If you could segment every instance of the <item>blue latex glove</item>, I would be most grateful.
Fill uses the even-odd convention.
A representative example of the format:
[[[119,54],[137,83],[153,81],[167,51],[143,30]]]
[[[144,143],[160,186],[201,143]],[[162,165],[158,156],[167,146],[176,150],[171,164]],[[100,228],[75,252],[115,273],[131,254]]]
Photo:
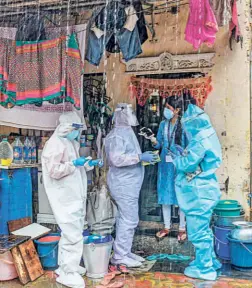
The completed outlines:
[[[88,164],[90,167],[97,166],[101,168],[103,167],[103,160],[101,159],[98,159],[94,160],[90,160],[88,163]]]
[[[89,161],[90,160],[83,157],[81,157],[75,160],[73,160],[73,164],[75,167],[80,166],[84,166],[85,163]]]
[[[151,163],[155,163],[155,159],[156,160],[158,159],[158,155],[157,155],[150,151],[148,151],[144,152],[145,153],[139,155],[139,156],[140,161]]]

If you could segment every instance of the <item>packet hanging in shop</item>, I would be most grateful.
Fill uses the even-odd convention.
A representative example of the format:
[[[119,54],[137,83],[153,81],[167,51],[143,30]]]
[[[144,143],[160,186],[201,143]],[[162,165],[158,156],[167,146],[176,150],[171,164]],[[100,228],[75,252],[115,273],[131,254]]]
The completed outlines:
[[[153,151],[153,155],[154,154],[158,155],[158,157],[154,162],[154,164],[150,164],[152,163],[142,161],[142,166],[145,166],[154,165],[159,162],[161,162],[160,156],[159,155],[159,151],[157,150],[158,151]]]

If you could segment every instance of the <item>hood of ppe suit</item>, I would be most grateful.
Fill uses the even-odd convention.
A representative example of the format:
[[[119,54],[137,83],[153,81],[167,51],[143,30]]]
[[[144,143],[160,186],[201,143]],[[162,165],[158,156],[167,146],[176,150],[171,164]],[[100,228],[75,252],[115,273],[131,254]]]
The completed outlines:
[[[115,127],[120,127],[125,126],[123,127],[132,126],[138,126],[139,124],[137,119],[135,113],[132,108],[132,105],[125,103],[119,103],[116,108],[114,114],[114,119]]]
[[[63,114],[62,114],[59,119],[59,123],[60,123],[56,129],[56,133],[58,135],[56,136],[65,137],[74,130],[74,129],[72,125],[73,123],[78,124],[83,124],[81,119],[77,114],[76,112],[68,112]],[[80,130],[81,132],[81,129]]]
[[[182,127],[185,132],[187,136],[188,140],[190,140],[198,134],[198,133],[208,129],[212,127],[210,119],[206,113],[196,105],[190,104],[188,107],[181,120]]]

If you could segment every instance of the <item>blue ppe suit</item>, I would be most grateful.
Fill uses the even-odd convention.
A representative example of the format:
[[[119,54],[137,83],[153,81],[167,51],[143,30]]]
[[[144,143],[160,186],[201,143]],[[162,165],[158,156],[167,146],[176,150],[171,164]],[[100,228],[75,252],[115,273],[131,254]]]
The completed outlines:
[[[209,117],[197,106],[190,104],[187,110],[182,117],[181,122],[189,143],[183,155],[175,158],[174,163],[177,170],[177,175],[175,183],[176,193],[179,205],[186,215],[188,238],[194,246],[196,254],[195,261],[184,271],[185,275],[194,278],[198,278],[206,280],[214,280],[217,278],[216,267],[216,258],[213,245],[213,234],[210,228],[210,222],[213,210],[220,198],[221,194],[217,179],[215,172],[219,168],[222,161],[221,145],[216,133],[211,124]],[[187,180],[188,173],[194,173],[200,167],[202,172],[191,180]]]
[[[144,177],[144,167],[140,164],[139,155],[142,154],[139,143],[131,126],[135,126],[138,124],[136,119],[126,104],[118,104],[114,117],[115,126],[105,139],[105,149],[109,167],[109,170],[107,180],[110,192],[118,207],[118,216],[116,222],[116,237],[113,248],[114,252],[113,258],[116,260],[121,260],[131,253],[132,244],[135,231],[139,221],[138,209],[138,200]],[[120,107],[124,107],[124,110],[120,110]]]

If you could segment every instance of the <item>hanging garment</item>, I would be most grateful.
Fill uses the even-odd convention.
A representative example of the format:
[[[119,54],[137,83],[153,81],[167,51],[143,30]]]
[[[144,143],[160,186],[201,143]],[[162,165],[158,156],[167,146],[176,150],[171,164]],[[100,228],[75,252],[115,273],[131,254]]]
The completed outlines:
[[[236,43],[241,43],[241,47],[242,47],[243,41],[243,37],[240,30],[238,18],[237,3],[237,1],[235,0],[231,0],[232,10],[232,19],[231,19],[229,28],[230,34],[230,48],[232,51],[232,40],[235,40]]]
[[[30,14],[26,15],[19,21],[16,36],[16,41],[36,41],[47,40],[46,35],[44,21],[44,16],[42,16],[38,14]]]
[[[146,41],[147,31],[144,20],[144,15],[140,13],[141,21],[134,6],[126,6],[116,1],[111,1],[110,3],[101,9],[94,10],[90,21],[87,48],[86,60],[92,64],[98,66],[102,57],[104,50],[113,53],[117,53],[121,51],[125,60],[128,61],[134,58],[142,52],[141,44]],[[135,3],[138,10],[140,8],[139,3]]]
[[[214,258],[213,234],[209,224],[212,216],[213,210],[219,201],[221,194],[217,179],[215,173],[222,161],[221,146],[216,133],[212,126],[209,117],[197,106],[190,104],[187,110],[182,117],[181,122],[189,143],[183,155],[175,158],[174,163],[178,173],[175,181],[176,189],[176,193],[179,205],[186,215],[188,239],[194,245],[196,252],[195,261],[184,271],[185,275],[194,278],[198,278],[206,280],[216,280],[217,276],[214,264],[215,256]],[[193,173],[200,168],[202,172],[189,181],[187,177],[187,173]]]
[[[32,104],[28,104],[21,106],[16,106],[11,109],[7,109],[1,106],[0,107],[0,125],[16,127],[17,128],[34,129],[38,130],[53,131],[57,127],[59,118],[62,113],[65,112],[73,111],[74,108],[72,103],[61,103],[57,105],[52,104],[48,102],[43,102],[43,105],[40,107],[36,105]],[[79,49],[82,57],[82,61],[84,62],[85,56],[85,48],[86,28],[86,24],[67,27],[47,28],[46,31],[46,37],[49,39],[55,39],[68,34],[68,31],[72,32],[76,32],[77,37],[79,45]],[[15,40],[17,28],[6,28],[0,27],[0,34],[7,38],[11,40]],[[9,53],[6,52],[11,45],[8,44],[4,46],[1,43],[4,39],[0,39],[0,46],[1,51],[6,51],[0,54],[7,56]],[[79,116],[83,115],[83,82],[81,79],[81,110],[77,111]],[[4,102],[7,98],[5,99],[0,97],[0,102]],[[5,66],[8,67],[8,65],[0,65],[0,69]]]
[[[79,158],[79,144],[76,140],[70,141],[67,137],[72,130],[72,124],[75,123],[81,124],[81,120],[76,113],[70,112],[62,115],[59,120],[60,124],[52,136],[46,144],[42,154],[42,167],[45,190],[55,217],[57,223],[61,230],[61,237],[59,245],[58,263],[60,270],[60,275],[59,282],[73,288],[68,280],[76,281],[84,286],[84,282],[79,276],[79,265],[82,257],[83,245],[83,237],[84,221],[86,214],[87,180],[86,169],[87,171],[91,168],[85,165],[80,167],[75,167],[73,161]],[[72,277],[73,273],[76,277]]]
[[[7,99],[1,103],[4,107],[9,103],[16,105],[35,104],[40,105],[45,101],[49,101],[55,104],[66,102],[70,102],[78,109],[80,108],[81,88],[81,76],[83,72],[83,67],[77,41],[74,33],[69,38],[66,46],[66,36],[51,40],[35,42],[28,42],[16,41],[15,45],[12,45],[10,54],[8,77],[5,94]]]
[[[232,16],[231,5],[231,0],[210,0],[210,4],[213,11],[215,15],[218,26],[221,27],[226,25],[229,24],[230,21]]]
[[[138,209],[138,200],[144,177],[144,167],[140,164],[139,155],[142,154],[137,138],[131,126],[137,124],[136,118],[125,104],[118,104],[119,111],[115,111],[114,122],[115,120],[115,126],[111,132],[107,136],[105,140],[105,145],[106,155],[108,160],[109,170],[107,178],[107,182],[112,196],[116,202],[118,209],[118,216],[116,222],[116,237],[113,248],[114,248],[114,253],[113,258],[116,262],[125,260],[128,264],[128,257],[131,252],[132,244],[135,231],[139,221]],[[120,107],[125,107],[121,111]]]
[[[160,153],[161,162],[158,163],[158,181],[157,185],[158,199],[158,204],[176,205],[178,204],[175,191],[175,183],[176,173],[174,164],[170,161],[171,162],[166,162],[166,158],[168,154],[168,145],[172,151],[175,144],[175,133],[177,125],[172,124],[172,122],[168,120],[165,120],[160,123],[158,132],[157,137],[157,145],[153,147],[156,149],[161,149],[161,155]],[[181,143],[184,148],[186,147],[186,138],[184,133],[182,133],[182,141]]]
[[[195,50],[198,50],[202,43],[206,43],[208,46],[212,46],[216,39],[216,34],[218,31],[218,25],[215,16],[211,7],[208,0],[190,0],[190,10],[185,32],[185,40],[192,44]]]

